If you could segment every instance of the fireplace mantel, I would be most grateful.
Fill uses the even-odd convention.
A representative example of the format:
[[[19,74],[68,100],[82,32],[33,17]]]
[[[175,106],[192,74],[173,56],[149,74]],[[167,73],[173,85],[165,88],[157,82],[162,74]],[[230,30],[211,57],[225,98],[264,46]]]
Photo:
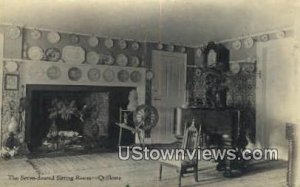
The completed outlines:
[[[77,65],[70,64],[57,62],[25,61],[22,67],[22,83],[25,87],[29,84],[52,85],[75,85],[98,86],[121,87],[136,87],[138,95],[138,100],[139,104],[145,104],[145,86],[146,82],[145,77],[146,68],[134,67],[122,67],[118,66],[98,65],[83,64]],[[129,76],[128,80],[123,82],[118,79],[118,73],[122,70],[126,70],[130,76],[133,71],[139,72],[141,76],[139,81],[133,82]],[[70,80],[68,73],[69,69],[74,67],[80,69],[81,73],[80,79],[76,81]],[[47,72],[48,69],[53,66],[57,67],[60,71],[60,75],[54,80],[48,77]],[[100,72],[100,76],[99,80],[93,81],[89,80],[88,75],[88,71],[91,69],[96,69]],[[114,74],[114,78],[111,82],[104,80],[103,75],[106,70],[110,70]]]

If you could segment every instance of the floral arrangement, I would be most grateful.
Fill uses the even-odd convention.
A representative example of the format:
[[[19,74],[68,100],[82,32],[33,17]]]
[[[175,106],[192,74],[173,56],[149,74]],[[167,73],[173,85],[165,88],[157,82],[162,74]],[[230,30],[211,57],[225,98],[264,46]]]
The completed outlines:
[[[76,102],[73,100],[70,102],[66,100],[63,101],[56,98],[52,100],[52,108],[49,109],[49,119],[55,120],[56,119],[59,117],[62,119],[67,120],[71,119],[72,116],[79,117],[82,121],[81,113],[78,109],[76,105]]]

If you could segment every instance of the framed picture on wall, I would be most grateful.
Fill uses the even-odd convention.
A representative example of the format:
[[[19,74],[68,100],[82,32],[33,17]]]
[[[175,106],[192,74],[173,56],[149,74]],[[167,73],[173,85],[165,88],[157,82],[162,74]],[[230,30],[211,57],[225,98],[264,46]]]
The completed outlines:
[[[19,80],[19,75],[13,74],[6,74],[5,77],[5,90],[18,90]]]

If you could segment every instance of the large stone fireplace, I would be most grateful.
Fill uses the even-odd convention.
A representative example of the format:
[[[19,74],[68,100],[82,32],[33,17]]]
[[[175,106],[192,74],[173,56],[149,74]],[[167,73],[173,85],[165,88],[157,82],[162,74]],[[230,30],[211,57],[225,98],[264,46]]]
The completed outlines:
[[[30,151],[37,151],[44,146],[45,142],[49,144],[49,136],[53,131],[52,125],[54,122],[56,127],[55,131],[65,133],[67,139],[71,132],[77,136],[82,137],[87,145],[93,145],[90,147],[107,147],[112,148],[117,146],[119,129],[115,123],[119,121],[119,114],[120,108],[126,109],[129,101],[128,96],[131,90],[136,90],[138,97],[138,105],[145,104],[145,68],[126,67],[102,65],[59,63],[36,61],[24,61],[20,62],[19,75],[19,91],[14,100],[18,100],[22,97],[26,97],[29,105],[24,114],[24,128],[20,134],[25,134],[25,141]],[[73,80],[70,76],[70,70],[76,69],[80,71],[80,76]],[[124,141],[134,143],[135,139],[132,133],[128,132],[129,137]],[[70,112],[62,110],[55,111],[56,106],[65,107],[72,111],[70,116]],[[90,76],[91,69],[99,73],[98,77]],[[106,72],[109,72],[109,79],[105,78]],[[5,141],[5,136],[2,136],[1,141]],[[56,73],[50,70],[56,69]],[[124,71],[128,76],[124,77]],[[133,76],[138,74],[140,77]],[[80,140],[78,144],[74,146],[79,146]]]
[[[30,151],[46,150],[48,151],[53,150],[49,141],[49,134],[54,124],[58,134],[65,133],[72,134],[70,138],[66,137],[64,139],[67,145],[61,146],[62,147],[71,149],[73,147],[79,149],[105,147],[113,148],[117,145],[118,133],[118,129],[115,124],[118,120],[118,108],[127,108],[128,102],[128,98],[129,92],[136,88],[130,87],[84,86],[55,85],[26,85],[27,98],[30,102],[26,117],[26,141]],[[127,134],[128,136],[124,143],[134,143],[134,139],[133,135]],[[59,141],[55,139],[55,144]],[[54,148],[58,150],[60,148]]]

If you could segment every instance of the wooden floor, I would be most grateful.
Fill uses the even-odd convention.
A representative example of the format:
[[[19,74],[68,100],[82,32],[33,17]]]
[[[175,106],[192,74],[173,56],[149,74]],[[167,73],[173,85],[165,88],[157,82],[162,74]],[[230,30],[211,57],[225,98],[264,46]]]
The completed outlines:
[[[163,168],[162,181],[158,181],[158,163],[155,161],[122,161],[118,159],[117,153],[97,153],[92,154],[73,156],[65,156],[61,157],[29,159],[25,158],[8,160],[0,160],[0,186],[20,186],[24,187],[29,186],[45,186],[47,187],[60,186],[100,187],[105,186],[114,187],[163,187],[167,186],[172,187],[177,186],[177,174],[175,170],[171,168]],[[241,176],[237,175],[236,177],[229,179],[223,177],[221,173],[215,170],[215,163],[211,162],[206,162],[200,161],[199,166],[199,182],[194,182],[192,175],[186,176],[182,179],[182,186],[188,186],[192,187],[199,186],[216,187],[214,186],[230,187],[234,186],[239,187],[258,187],[265,186],[280,187],[285,186],[286,176],[286,171],[287,163],[283,161],[261,162],[254,162],[249,165],[249,170]],[[27,179],[21,180],[22,175],[24,177],[48,177],[48,180]],[[17,180],[9,179],[9,174],[20,178]],[[82,177],[92,177],[92,180],[83,180]],[[56,179],[61,179],[64,177],[65,180],[49,180],[53,177]],[[120,176],[121,180],[113,180]],[[81,179],[77,178],[78,175]]]

